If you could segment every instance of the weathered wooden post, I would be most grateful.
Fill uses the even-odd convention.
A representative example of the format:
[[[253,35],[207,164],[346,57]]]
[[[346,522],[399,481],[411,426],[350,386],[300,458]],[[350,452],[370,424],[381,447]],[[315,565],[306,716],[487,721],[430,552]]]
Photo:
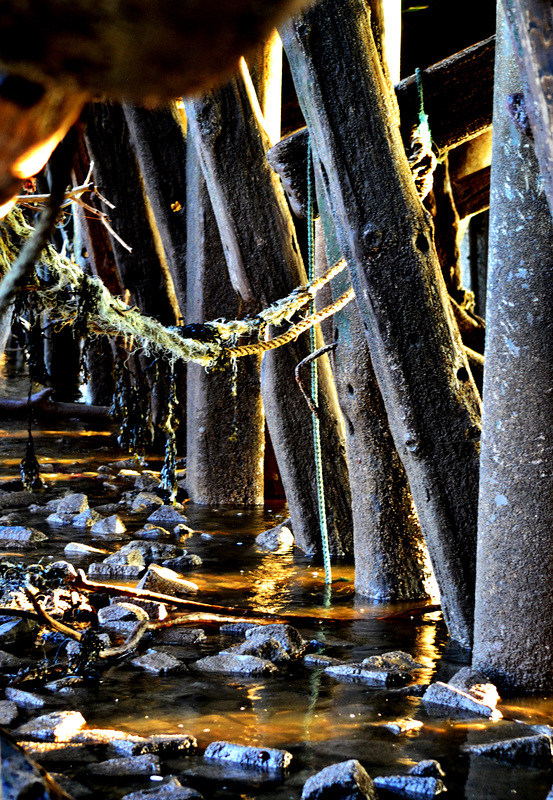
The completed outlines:
[[[256,118],[245,81],[238,77],[223,88],[185,103],[190,131],[195,139],[220,232],[232,284],[241,298],[244,311],[255,313],[307,281],[288,208],[278,180],[266,161],[267,140]],[[294,367],[309,353],[306,342],[300,339],[277,350],[264,354],[262,366],[262,396],[269,430],[290,511],[296,543],[308,552],[320,551],[319,526],[311,414],[294,381]],[[322,367],[320,381],[320,406],[327,517],[332,551],[338,553],[351,551],[351,509],[340,417],[328,361]]]
[[[391,88],[385,81],[372,35],[365,2],[361,0],[324,1],[280,30],[320,165],[343,254],[348,261],[373,364],[398,452],[403,461],[442,597],[442,605],[451,636],[467,648],[472,642],[480,409],[478,394],[469,371],[459,334],[453,320],[433,242],[432,226],[416,192],[400,137],[397,113]]]
[[[490,237],[488,272],[486,366],[484,381],[484,405],[480,489],[474,645],[473,662],[503,688],[523,692],[544,692],[553,689],[553,508],[553,398],[551,388],[551,366],[553,358],[553,225],[532,141],[518,126],[510,110],[515,108],[514,97],[523,89],[500,3],[498,19],[491,184]]]
[[[208,372],[201,366],[193,363],[187,364],[187,490],[193,502],[216,505],[220,504],[251,505],[263,504],[264,495],[264,420],[260,384],[260,356],[237,360],[236,368],[228,362]],[[188,138],[186,210],[188,223],[188,276],[186,323],[197,323],[218,318],[235,319],[239,316],[241,303],[229,280],[222,244],[192,134]]]

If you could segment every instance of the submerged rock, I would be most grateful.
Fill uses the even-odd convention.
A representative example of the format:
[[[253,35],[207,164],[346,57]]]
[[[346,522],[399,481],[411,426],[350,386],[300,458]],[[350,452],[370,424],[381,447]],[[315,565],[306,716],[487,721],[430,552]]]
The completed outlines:
[[[490,717],[497,719],[502,716],[500,712],[495,709],[495,704],[491,705],[486,704],[466,692],[451,685],[440,682],[437,682],[430,685],[423,696],[422,701],[425,707],[434,713],[441,708],[448,714],[455,712],[463,714],[469,714]]]
[[[204,759],[228,762],[259,771],[285,771],[289,766],[293,758],[292,754],[285,750],[271,748],[251,747],[224,741],[215,741],[208,745],[204,754]]]
[[[260,549],[272,552],[283,551],[290,548],[294,545],[294,538],[291,527],[291,521],[289,518],[277,526],[264,532],[257,536],[255,540],[256,544]]]
[[[79,744],[67,742],[24,742],[24,749],[29,756],[40,763],[62,762],[77,763],[84,764],[98,761],[97,757],[92,754],[88,749]]]
[[[118,758],[112,759],[88,766],[88,772],[96,777],[108,778],[113,777],[124,777],[129,776],[133,777],[155,775],[161,774],[161,764],[158,756],[151,754],[147,754],[125,758]]]
[[[361,682],[371,686],[400,686],[407,682],[411,677],[410,673],[398,671],[388,671],[372,669],[363,664],[342,664],[334,666],[329,666],[324,669],[326,673],[340,680],[357,682]]]
[[[180,626],[164,628],[153,631],[153,637],[156,643],[161,644],[183,645],[184,646],[197,644],[206,641],[207,637],[204,629],[193,629]]]
[[[8,547],[18,549],[32,549],[49,538],[45,534],[32,527],[26,527],[18,525],[0,526],[0,547]]]
[[[202,565],[202,560],[198,555],[189,553],[185,551],[179,556],[161,561],[163,566],[177,571],[186,571],[196,569]]]
[[[162,523],[175,525],[182,524],[186,525],[189,521],[187,517],[176,508],[172,506],[163,505],[147,517],[149,523]]]
[[[260,625],[246,631],[246,639],[259,636],[275,638],[292,659],[301,655],[307,646],[308,643],[295,628],[290,625],[277,623],[266,625]]]
[[[261,632],[257,632],[242,643],[237,644],[226,650],[220,652],[232,655],[252,655],[275,663],[290,662],[290,656],[282,646],[279,641],[270,635],[266,635]]]
[[[379,655],[372,656],[364,659],[362,663],[373,669],[382,670],[388,670],[411,671],[412,669],[425,667],[424,665],[415,661],[412,656],[405,652],[395,650]]]
[[[120,800],[203,800],[202,795],[196,790],[182,785],[177,778],[171,777],[167,782],[158,788],[142,791],[135,792],[123,796]]]
[[[461,748],[462,752],[488,757],[515,766],[528,766],[540,769],[549,769],[552,765],[552,739],[548,736],[542,734],[534,736],[521,737],[484,744],[466,745]]]
[[[172,596],[182,596],[193,593],[198,592],[198,586],[191,582],[180,578],[178,574],[170,569],[152,564],[148,568],[146,573],[137,585],[137,589],[142,589],[161,594]]]
[[[169,540],[174,538],[174,534],[160,525],[155,525],[151,523],[147,523],[144,527],[134,532],[134,536],[138,539],[152,539],[158,542],[165,540]]]
[[[322,667],[342,665],[344,663],[342,660],[318,653],[312,653],[307,655],[302,659],[307,666],[315,666]]]
[[[432,798],[447,790],[440,779],[433,777],[423,777],[411,775],[389,775],[374,778],[374,785],[378,790],[382,789],[405,798],[410,798],[413,800],[424,800],[427,798]]]
[[[373,782],[358,760],[352,759],[347,761],[334,764],[323,769],[308,779],[303,787],[302,800],[325,800],[332,798],[332,800],[376,800],[376,794]]]
[[[145,653],[133,659],[129,662],[134,666],[152,674],[161,675],[175,674],[175,673],[187,671],[186,666],[176,658],[172,656],[154,649],[150,649]]]
[[[97,548],[81,543],[73,542],[69,542],[64,549],[64,553],[67,555],[105,555],[107,551]]]
[[[251,655],[242,655],[222,652],[217,655],[203,658],[190,665],[193,671],[233,674],[252,675],[266,675],[277,671],[277,669],[270,661]]]

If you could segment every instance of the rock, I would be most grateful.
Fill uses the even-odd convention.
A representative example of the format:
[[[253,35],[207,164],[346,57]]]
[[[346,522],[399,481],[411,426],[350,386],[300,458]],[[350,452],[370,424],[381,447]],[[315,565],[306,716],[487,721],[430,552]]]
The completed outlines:
[[[455,674],[448,682],[449,685],[466,692],[484,704],[494,708],[500,699],[499,694],[495,685],[487,680],[486,676],[481,672],[470,667],[464,667]]]
[[[144,573],[146,568],[137,566],[121,564],[106,564],[103,562],[94,562],[88,566],[87,573],[90,578],[98,577],[109,578],[116,578],[139,579]]]
[[[80,528],[89,528],[103,517],[95,510],[90,509],[86,509],[86,510],[74,516],[72,520],[72,526]]]
[[[163,500],[158,496],[150,492],[144,491],[137,494],[132,503],[130,510],[132,514],[138,514],[153,510],[163,505]]]
[[[80,651],[80,643],[74,640],[69,639],[66,644],[65,650],[68,657],[77,655]],[[111,646],[111,639],[108,633],[104,632],[102,633],[98,633],[98,637],[103,650]]]
[[[194,736],[186,734],[157,734],[147,737],[147,743],[148,751],[167,758],[181,756],[185,753],[191,753],[197,749],[197,741]]]
[[[438,761],[432,759],[428,759],[419,762],[409,769],[409,774],[424,777],[428,777],[441,778],[445,776],[445,773]]]
[[[25,742],[23,745],[26,753],[39,763],[43,764],[55,762],[65,762],[79,764],[97,762],[98,758],[80,744],[65,742]]]
[[[13,674],[19,671],[27,662],[24,660],[4,651],[0,650],[0,672],[4,673]]]
[[[98,623],[103,626],[112,622],[127,621],[132,621],[136,622],[149,619],[147,612],[142,608],[129,602],[115,603],[98,610]]]
[[[50,514],[46,518],[46,522],[51,525],[56,526],[64,526],[71,525],[73,521],[74,515],[70,513],[64,513],[56,511]]]
[[[84,556],[101,555],[105,555],[107,551],[97,548],[82,543],[70,542],[64,547],[64,553],[67,555],[79,555]]]
[[[84,684],[84,680],[82,677],[74,675],[69,675],[44,684],[44,689],[53,693],[71,694],[75,688]]]
[[[228,623],[225,623],[220,626],[220,634],[230,635],[245,636],[246,632],[260,627],[257,623],[249,622],[232,622]]]
[[[111,471],[118,470],[118,471],[125,470],[133,470],[137,471],[142,468],[143,464],[138,457],[133,457],[131,458],[123,459],[119,461],[110,462],[107,466]]]
[[[184,596],[198,591],[198,586],[191,582],[180,578],[178,574],[167,568],[151,564],[146,573],[137,585],[137,588],[171,596]]]
[[[466,745],[461,748],[462,752],[484,756],[514,766],[528,766],[540,769],[550,769],[552,764],[552,741],[550,737],[542,734],[532,736],[515,738],[486,744]]]
[[[204,630],[200,629],[192,629],[180,626],[164,628],[153,631],[153,636],[156,643],[161,644],[168,644],[185,646],[197,644],[206,641],[207,638]]]
[[[173,539],[174,534],[162,527],[148,522],[144,527],[134,532],[134,536],[138,539],[152,539],[159,542],[161,541]]]
[[[319,666],[323,667],[332,666],[337,666],[343,664],[344,662],[338,659],[332,657],[316,653],[306,655],[303,659],[304,663],[308,666]]]
[[[174,534],[181,539],[186,538],[192,535],[195,531],[187,525],[183,523],[178,523],[180,524],[175,525],[173,529]]]
[[[11,701],[21,708],[34,709],[42,709],[46,704],[46,700],[38,695],[37,694],[21,690],[14,687],[6,687],[5,694],[6,699]]]
[[[167,614],[167,608],[165,604],[160,602],[138,598],[130,598],[123,596],[111,597],[110,604],[126,603],[131,602],[132,604],[141,608],[148,614],[148,618],[152,620],[161,620],[166,618]]]
[[[69,796],[75,800],[79,800],[82,798],[92,797],[93,792],[76,781],[61,773],[50,772],[50,775],[56,782]]]
[[[216,655],[203,658],[190,665],[190,669],[201,672],[208,672],[232,674],[255,675],[266,675],[278,670],[270,661],[249,655],[236,655],[222,652]]]
[[[0,726],[7,727],[11,726],[17,718],[19,713],[17,705],[13,702],[8,700],[2,700],[0,703]]]
[[[93,524],[90,530],[91,534],[95,535],[104,536],[108,534],[121,534],[125,532],[126,528],[124,524],[117,514],[113,514],[113,515],[103,518]]]
[[[195,569],[202,566],[202,560],[198,555],[185,552],[181,555],[173,558],[164,560],[161,562],[162,566],[181,572]]]
[[[423,696],[422,701],[426,708],[443,708],[448,714],[454,712],[465,714],[471,714],[499,719],[502,715],[494,707],[481,702],[471,695],[446,683],[437,682],[430,685]]]
[[[187,787],[182,786],[177,778],[171,777],[166,783],[157,788],[143,791],[133,792],[122,797],[121,800],[203,800],[202,796],[197,790]]]
[[[70,493],[61,498],[57,504],[55,509],[58,513],[76,515],[81,513],[89,508],[88,498],[85,494],[79,493]]]
[[[17,525],[10,525],[6,526],[0,526],[0,547],[7,547],[17,549],[32,549],[49,538],[46,535],[34,528]]]
[[[34,718],[20,726],[14,731],[14,735],[20,738],[25,738],[29,736],[36,740],[61,742],[71,740],[72,736],[86,724],[86,721],[80,712],[76,711],[62,711],[60,712],[55,712]]]
[[[151,754],[146,754],[125,758],[118,758],[112,759],[88,766],[87,771],[95,777],[107,778],[114,777],[133,777],[154,775],[159,775],[161,771],[161,766],[159,757]]]
[[[172,656],[154,649],[149,649],[146,653],[131,660],[132,665],[152,674],[161,675],[167,675],[187,671],[186,666],[180,661]]]
[[[382,728],[397,736],[406,734],[413,731],[419,730],[423,727],[423,723],[420,721],[412,719],[400,719],[402,718],[382,724]]]
[[[144,744],[147,740],[145,737],[131,735],[115,729],[106,729],[91,728],[78,731],[71,739],[72,742],[84,744],[85,745],[111,747],[113,743],[130,742],[129,747],[126,752],[123,747],[119,752],[125,752],[125,754],[135,754],[135,751],[131,752],[131,745],[138,743]]]
[[[261,632],[257,632],[243,642],[221,652],[223,653],[245,655],[252,655],[275,663],[290,662],[290,657],[279,642],[273,637],[265,634]]]
[[[0,492],[0,509],[21,508],[28,507],[32,502],[36,503],[39,498],[39,494],[25,491],[14,491],[12,492]]]
[[[308,779],[303,787],[302,800],[326,800],[330,798],[334,800],[376,800],[376,794],[373,783],[367,772],[357,760],[353,759],[335,764],[325,768]]]
[[[290,625],[275,623],[277,624],[260,625],[246,631],[246,639],[262,634],[267,637],[272,637],[278,641],[291,658],[295,658],[302,654],[308,644],[297,630]]]
[[[374,785],[378,791],[382,789],[405,798],[410,798],[413,800],[423,800],[434,797],[446,790],[442,781],[434,777],[422,777],[411,775],[389,775],[374,778]]]
[[[292,754],[285,750],[269,748],[253,747],[222,741],[215,741],[208,745],[204,754],[204,759],[228,762],[259,771],[286,771],[293,759]]]
[[[112,515],[117,513],[119,509],[119,505],[116,503],[108,503],[106,504],[98,505],[94,510],[98,512],[101,516],[107,516]]]
[[[288,549],[294,545],[294,537],[291,528],[291,521],[289,518],[281,524],[258,535],[255,540],[256,544],[260,549],[273,552],[284,551]]]
[[[147,518],[148,522],[166,524],[176,526],[174,525],[182,524],[186,525],[189,521],[187,517],[175,508],[171,506],[163,505],[158,508]]]
[[[120,548],[118,552],[111,555],[104,559],[105,563],[124,563],[147,566],[151,564],[159,564],[163,560],[177,557],[187,553],[180,547],[175,545],[154,541],[133,540]]]
[[[150,471],[145,471],[134,480],[134,488],[140,491],[147,492],[155,492],[159,485],[160,479],[159,475]]]
[[[373,669],[384,670],[390,670],[409,671],[416,668],[422,668],[424,665],[415,661],[409,654],[401,651],[391,651],[380,655],[372,656],[363,660],[363,664],[368,666]]]
[[[362,664],[338,664],[340,665],[326,667],[324,672],[340,680],[359,682],[365,683],[370,686],[394,686],[401,685],[407,682],[411,677],[409,673],[397,671],[388,671],[371,669]]]
[[[14,618],[0,624],[0,643],[2,646],[16,643],[20,640],[30,636],[35,636],[41,626],[37,621]]]

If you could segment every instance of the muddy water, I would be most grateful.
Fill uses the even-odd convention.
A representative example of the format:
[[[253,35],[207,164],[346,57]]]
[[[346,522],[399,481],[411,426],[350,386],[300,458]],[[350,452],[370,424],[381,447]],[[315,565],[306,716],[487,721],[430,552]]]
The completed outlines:
[[[105,671],[96,687],[76,692],[69,705],[82,713],[91,727],[110,727],[141,735],[184,732],[196,736],[201,751],[209,742],[222,739],[254,746],[287,748],[296,759],[285,781],[204,763],[200,754],[169,763],[169,768],[184,784],[199,788],[205,798],[299,800],[305,779],[326,765],[351,758],[358,758],[372,776],[402,772],[423,758],[437,758],[445,769],[448,797],[472,800],[502,800],[513,797],[544,799],[553,781],[552,774],[525,768],[512,769],[486,760],[462,756],[458,750],[463,744],[530,733],[521,723],[550,723],[553,712],[553,698],[511,699],[501,707],[506,719],[496,722],[429,717],[414,694],[368,688],[362,684],[342,683],[301,662],[275,677],[260,679],[235,676],[186,674],[180,677],[153,678],[121,663]],[[187,506],[187,514],[198,533],[185,541],[187,549],[203,558],[203,566],[189,575],[200,587],[200,600],[226,605],[237,604],[288,616],[306,638],[319,643],[326,654],[353,662],[394,649],[405,650],[425,666],[415,672],[415,685],[437,679],[447,680],[463,663],[462,654],[449,647],[440,612],[427,612],[409,605],[377,606],[354,596],[352,566],[340,563],[333,565],[334,585],[329,589],[324,586],[322,567],[300,553],[264,554],[255,547],[254,536],[282,519],[286,510],[277,504],[253,511]],[[35,426],[36,454],[50,472],[43,473],[48,485],[43,501],[68,490],[88,492],[92,506],[118,498],[96,478],[98,465],[123,457],[117,448],[113,428],[102,424],[93,429],[74,420]],[[59,559],[68,540],[90,542],[89,535],[79,529],[52,527],[24,509],[17,512],[18,520],[43,530],[50,539],[38,553],[23,556],[25,560]],[[16,478],[27,435],[20,423],[2,421],[0,479]],[[217,652],[234,641],[209,627],[207,642],[198,647],[175,649],[175,654],[189,661]],[[95,798],[116,798],[131,790],[157,785],[148,781],[95,787]],[[422,722],[421,727],[406,735],[396,736],[384,726],[400,718]],[[87,561],[73,559],[74,565],[86,569]],[[130,529],[141,523],[126,519]]]

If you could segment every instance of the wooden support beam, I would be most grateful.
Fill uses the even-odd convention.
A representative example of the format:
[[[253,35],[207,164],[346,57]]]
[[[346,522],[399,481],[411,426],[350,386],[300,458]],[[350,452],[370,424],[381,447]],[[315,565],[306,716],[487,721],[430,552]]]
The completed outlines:
[[[480,421],[480,403],[449,303],[434,246],[431,223],[417,195],[402,144],[392,87],[386,84],[372,36],[364,0],[325,0],[281,28],[281,33],[328,196],[343,255],[348,262],[375,373],[382,394],[395,444],[405,467],[442,596],[442,605],[451,636],[466,648],[472,642]]]

